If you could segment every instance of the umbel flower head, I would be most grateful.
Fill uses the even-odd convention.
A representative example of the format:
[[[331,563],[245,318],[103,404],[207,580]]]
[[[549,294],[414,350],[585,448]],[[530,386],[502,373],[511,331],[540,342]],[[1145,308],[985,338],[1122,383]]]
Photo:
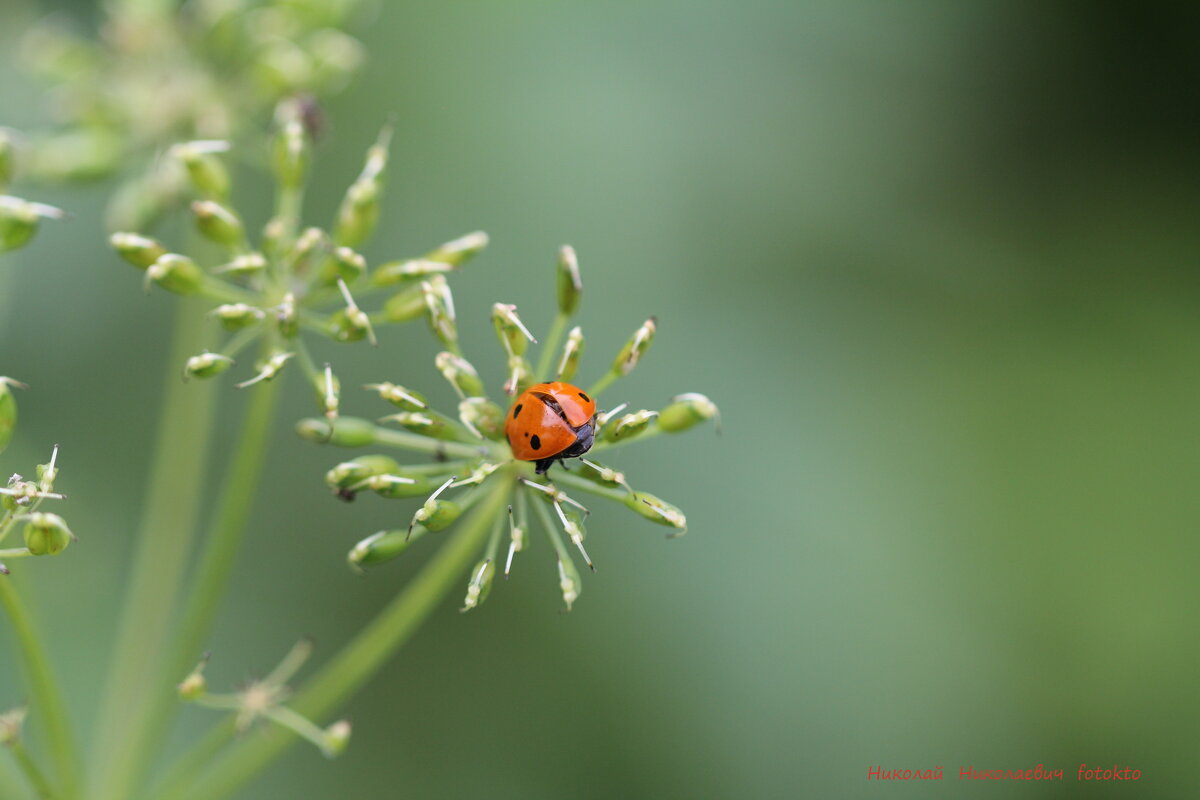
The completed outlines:
[[[36,466],[36,479],[27,480],[20,474],[12,474],[0,489],[0,576],[9,573],[3,561],[33,556],[58,555],[76,539],[63,518],[56,514],[40,511],[39,507],[46,500],[61,500],[65,497],[53,490],[58,476],[57,457],[59,448],[55,445],[48,463]],[[18,382],[0,375],[0,453],[9,443],[17,418],[16,402],[11,389],[24,386]],[[7,538],[18,529],[22,531],[24,547],[3,547]]]
[[[462,611],[474,608],[485,600],[497,573],[509,576],[516,555],[531,546],[531,525],[536,522],[550,542],[565,608],[569,610],[582,590],[574,552],[595,571],[585,545],[588,507],[579,499],[585,495],[617,503],[680,536],[686,529],[686,517],[676,506],[634,487],[622,471],[603,462],[609,452],[633,442],[684,431],[717,415],[717,408],[705,395],[681,394],[661,409],[628,412],[625,403],[593,414],[602,393],[641,362],[653,341],[657,324],[650,318],[637,329],[598,380],[585,389],[573,386],[585,342],[581,328],[567,329],[581,297],[582,284],[574,250],[564,246],[558,261],[558,310],[535,370],[527,358],[529,345],[536,342],[511,304],[495,303],[491,315],[507,366],[503,405],[488,398],[476,368],[464,358],[453,330],[434,323],[434,331],[447,348],[434,362],[461,400],[455,414],[434,411],[420,392],[387,381],[366,387],[399,410],[375,422],[345,417],[332,430],[324,419],[302,420],[297,430],[309,440],[350,447],[382,446],[432,455],[432,462],[406,465],[387,453],[364,454],[336,465],[325,476],[329,487],[344,500],[366,490],[387,498],[425,497],[417,512],[393,529],[382,530],[356,543],[347,560],[356,570],[391,560],[430,533],[460,524],[484,547],[478,562],[470,573]],[[530,445],[542,424],[569,435],[555,435]],[[566,458],[578,457],[578,468],[568,471]]]
[[[59,127],[36,138],[32,170],[43,178],[62,180],[96,179],[124,171],[131,176],[114,198],[110,211],[118,228],[145,227],[182,189],[174,171],[159,169],[154,159],[163,148],[184,139],[239,139],[242,132],[260,129],[280,99],[303,96],[310,104],[309,120],[315,128],[320,123],[316,103],[338,92],[357,72],[366,58],[362,44],[344,30],[365,4],[360,0],[194,0],[188,3],[106,3],[97,37],[81,35],[57,16],[31,28],[21,41],[19,64],[53,87]]]
[[[362,171],[347,190],[334,220],[326,227],[299,227],[311,151],[299,109],[285,106],[273,148],[272,164],[277,186],[275,213],[257,238],[252,236],[241,216],[229,202],[230,179],[220,155],[229,147],[222,141],[195,141],[176,146],[171,152],[186,171],[198,197],[191,207],[195,226],[219,255],[213,260],[199,253],[172,252],[156,239],[137,233],[115,233],[110,243],[127,262],[144,271],[147,290],[156,285],[173,293],[204,296],[215,303],[210,315],[230,334],[221,348],[193,355],[183,367],[186,378],[207,378],[227,371],[250,345],[257,342],[259,352],[252,372],[237,384],[239,388],[274,379],[294,359],[313,386],[319,406],[331,421],[337,417],[341,387],[328,364],[319,368],[301,334],[310,333],[341,342],[367,340],[374,344],[376,327],[426,316],[444,326],[453,322],[453,306],[445,276],[487,246],[487,235],[478,231],[442,245],[420,257],[389,261],[372,267],[358,249],[370,239],[378,218],[388,155],[389,127],[368,150]],[[359,303],[367,296],[389,295],[374,310],[366,311]]]

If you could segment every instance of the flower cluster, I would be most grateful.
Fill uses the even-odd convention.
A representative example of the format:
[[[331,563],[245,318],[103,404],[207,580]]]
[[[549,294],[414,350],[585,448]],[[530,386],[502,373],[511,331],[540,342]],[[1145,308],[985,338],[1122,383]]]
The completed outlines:
[[[454,309],[445,276],[487,246],[487,234],[474,232],[440,246],[420,257],[390,261],[371,267],[358,249],[372,236],[379,214],[391,129],[385,129],[367,153],[362,171],[348,188],[331,226],[299,228],[311,150],[301,112],[293,103],[283,105],[271,161],[277,185],[275,213],[254,241],[240,215],[229,203],[230,177],[220,155],[230,147],[223,141],[195,141],[177,145],[171,151],[200,198],[190,205],[195,225],[216,255],[212,263],[202,264],[206,256],[169,251],[161,242],[142,234],[123,232],[111,236],[112,247],[129,263],[144,271],[147,288],[156,285],[178,294],[203,296],[217,304],[210,313],[230,335],[219,350],[193,355],[184,366],[185,377],[207,378],[226,371],[249,345],[258,341],[260,353],[254,373],[238,384],[238,388],[273,379],[293,358],[299,363],[315,389],[319,406],[330,420],[337,418],[340,387],[328,363],[320,369],[300,333],[316,333],[339,342],[375,340],[375,327],[427,316],[433,326],[453,325]],[[390,295],[370,313],[358,304],[368,295]]]
[[[387,498],[426,497],[410,520],[394,529],[380,531],[358,542],[349,552],[348,561],[356,570],[391,560],[431,532],[443,531],[463,519],[464,534],[483,544],[482,556],[470,573],[463,611],[477,607],[486,598],[498,570],[508,577],[516,554],[530,547],[530,521],[536,519],[552,546],[563,600],[568,611],[581,592],[581,581],[569,544],[589,567],[596,569],[585,548],[587,508],[564,490],[614,501],[679,535],[686,531],[686,518],[678,508],[651,494],[633,488],[623,472],[598,460],[610,450],[660,434],[681,432],[717,415],[716,406],[700,393],[679,395],[659,411],[643,410],[624,414],[625,403],[597,414],[593,422],[594,442],[575,471],[556,471],[553,478],[536,473],[534,462],[517,460],[505,436],[506,410],[488,398],[476,368],[463,357],[453,326],[433,326],[447,350],[436,356],[436,366],[460,398],[456,415],[443,414],[431,408],[421,393],[387,381],[366,387],[399,410],[378,422],[396,424],[401,431],[360,418],[342,418],[336,427],[319,418],[301,421],[297,431],[309,440],[353,447],[381,445],[432,455],[431,463],[403,464],[385,453],[364,454],[334,466],[327,474],[327,483],[338,496],[348,500],[366,490]],[[528,345],[536,341],[521,321],[513,304],[495,303],[491,317],[506,360],[505,395],[513,396],[536,384],[535,377],[566,382],[574,379],[585,344],[581,328],[566,329],[583,293],[575,251],[564,246],[558,261],[558,311],[535,370],[527,358]],[[652,318],[638,328],[604,374],[585,391],[594,398],[636,367],[651,346],[657,326]]]
[[[115,197],[111,211],[118,227],[145,227],[182,189],[173,172],[159,170],[152,159],[168,143],[190,139],[235,139],[262,126],[269,111],[283,98],[303,97],[308,105],[307,121],[316,129],[320,123],[317,101],[340,90],[357,73],[365,59],[363,44],[343,30],[364,7],[362,0],[261,0],[257,1],[195,0],[177,12],[173,3],[110,3],[98,40],[74,31],[57,16],[31,29],[22,40],[19,63],[54,88],[55,109],[62,125],[37,140],[32,171],[50,180],[93,179],[132,169],[135,175]]]
[[[19,474],[13,474],[0,489],[0,547],[11,533],[20,527],[23,533],[24,547],[0,548],[0,575],[7,574],[9,570],[2,561],[31,556],[58,555],[75,539],[63,518],[56,514],[38,510],[43,501],[64,499],[62,495],[53,490],[58,474],[57,461],[58,449],[55,445],[48,463],[36,466],[36,479],[28,480]],[[11,388],[24,386],[11,378],[0,377],[0,453],[4,450],[9,442],[17,419],[17,406]]]
[[[20,248],[29,242],[37,232],[43,219],[61,219],[64,215],[63,211],[52,206],[27,200],[8,194],[9,188],[14,177],[16,162],[16,135],[12,130],[0,127],[0,253]]]

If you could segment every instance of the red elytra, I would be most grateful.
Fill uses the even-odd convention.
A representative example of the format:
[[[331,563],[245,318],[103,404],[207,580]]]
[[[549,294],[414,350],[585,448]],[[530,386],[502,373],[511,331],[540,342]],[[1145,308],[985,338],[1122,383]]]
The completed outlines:
[[[555,381],[536,384],[523,391],[516,399],[506,418],[505,433],[514,457],[520,460],[537,462],[537,474],[543,474],[557,460],[581,455],[591,448],[594,434],[595,402],[580,388],[570,384]]]

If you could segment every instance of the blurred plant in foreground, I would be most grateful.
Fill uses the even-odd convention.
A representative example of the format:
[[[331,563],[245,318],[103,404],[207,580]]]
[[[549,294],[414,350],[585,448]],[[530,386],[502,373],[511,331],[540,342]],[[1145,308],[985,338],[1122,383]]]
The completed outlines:
[[[16,170],[17,152],[17,138],[14,131],[0,127],[0,253],[22,247],[28,243],[37,232],[43,219],[61,219],[64,215],[63,210],[44,204],[30,201],[8,194]]]
[[[264,127],[276,102],[289,97],[300,98],[306,107],[305,122],[314,133],[322,126],[319,101],[341,90],[358,71],[366,57],[361,43],[343,30],[368,5],[360,0],[196,0],[178,8],[169,0],[110,0],[96,40],[80,34],[61,16],[51,17],[27,32],[21,42],[19,64],[53,87],[52,101],[57,127],[35,139],[30,172],[47,180],[89,180],[121,174],[126,178],[110,203],[110,224],[115,228],[145,228],[182,192],[182,175],[157,160],[163,149],[175,142],[199,139],[237,140]]]

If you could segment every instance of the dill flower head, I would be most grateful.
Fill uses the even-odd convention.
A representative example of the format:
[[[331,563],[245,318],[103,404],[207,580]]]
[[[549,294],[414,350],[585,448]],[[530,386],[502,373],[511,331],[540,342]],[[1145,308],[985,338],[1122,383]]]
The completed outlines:
[[[588,507],[582,499],[615,502],[670,530],[669,537],[683,534],[688,523],[679,508],[634,486],[620,469],[605,463],[608,453],[628,444],[687,430],[717,415],[717,408],[707,397],[694,393],[680,394],[661,409],[628,411],[625,404],[597,412],[603,392],[641,363],[656,336],[656,321],[650,318],[637,329],[599,378],[584,390],[573,385],[585,345],[581,327],[568,328],[583,292],[575,251],[564,246],[558,259],[558,310],[535,368],[529,360],[529,347],[536,341],[511,304],[495,303],[491,316],[505,363],[504,397],[498,402],[489,397],[477,370],[464,356],[448,315],[431,314],[431,326],[447,349],[436,356],[435,364],[460,398],[456,411],[446,414],[433,408],[419,391],[388,381],[366,387],[398,410],[376,422],[344,417],[334,425],[319,419],[303,420],[297,430],[309,440],[350,447],[376,446],[426,454],[433,459],[424,463],[404,463],[386,451],[364,454],[335,465],[326,475],[327,485],[345,501],[366,490],[387,498],[424,497],[415,513],[393,529],[376,532],[356,543],[347,556],[352,568],[361,569],[393,559],[429,534],[460,525],[464,537],[481,547],[481,557],[470,572],[462,611],[473,609],[486,599],[496,574],[510,575],[516,554],[529,547],[533,522],[544,531],[554,554],[558,584],[568,611],[582,591],[576,556],[595,571],[586,547]],[[528,444],[543,428],[524,429],[514,424],[535,411],[552,429],[567,425],[572,436]],[[570,390],[579,400],[555,393]],[[519,443],[513,433],[523,430]]]

